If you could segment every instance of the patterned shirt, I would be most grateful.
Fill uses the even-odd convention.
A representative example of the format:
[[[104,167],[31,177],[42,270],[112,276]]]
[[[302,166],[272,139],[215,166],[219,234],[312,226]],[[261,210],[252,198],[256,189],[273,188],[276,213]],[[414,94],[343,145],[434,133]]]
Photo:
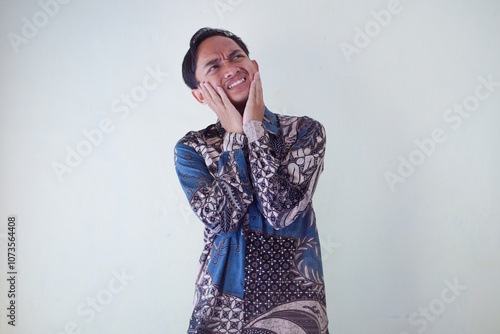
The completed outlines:
[[[180,182],[192,208],[204,225],[204,247],[200,260],[199,274],[196,283],[194,306],[188,333],[297,334],[328,333],[324,282],[318,233],[311,199],[323,167],[326,135],[322,124],[308,117],[298,117],[273,114],[266,108],[263,121],[251,121],[244,124],[242,134],[226,132],[219,122],[199,131],[191,131],[175,145],[175,166]]]

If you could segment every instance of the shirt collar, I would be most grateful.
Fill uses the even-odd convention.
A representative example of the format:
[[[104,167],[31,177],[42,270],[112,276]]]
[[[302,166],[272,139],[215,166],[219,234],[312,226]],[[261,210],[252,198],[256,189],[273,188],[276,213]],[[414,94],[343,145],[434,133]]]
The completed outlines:
[[[269,132],[273,133],[274,135],[278,135],[278,132],[277,119],[276,115],[270,111],[267,107],[265,107],[265,111],[263,119],[263,123]]]

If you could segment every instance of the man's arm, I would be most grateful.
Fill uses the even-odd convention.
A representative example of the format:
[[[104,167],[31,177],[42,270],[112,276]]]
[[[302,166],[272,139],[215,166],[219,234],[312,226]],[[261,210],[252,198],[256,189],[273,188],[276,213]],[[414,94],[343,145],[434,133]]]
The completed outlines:
[[[285,153],[279,145],[272,147],[270,134],[261,121],[251,121],[244,124],[243,129],[249,140],[251,173],[254,188],[260,203],[260,209],[265,218],[273,227],[278,229],[288,226],[300,215],[310,202],[320,175],[323,169],[326,139],[325,130],[321,124],[308,117],[284,119],[281,124],[282,135],[288,140],[292,140],[290,147]]]
[[[180,182],[192,208],[205,225],[211,229],[213,233],[226,233],[237,228],[240,221],[253,199],[251,186],[243,150],[244,140],[244,135],[233,133],[226,133],[223,145],[223,152],[219,159],[218,170],[215,176],[210,173],[204,158],[192,147],[184,143],[178,143],[175,148],[175,166]]]
[[[260,210],[269,223],[276,228],[282,228],[292,223],[305,209],[312,197],[319,175],[322,171],[326,138],[323,126],[318,122],[306,117],[300,118],[290,118],[289,124],[282,125],[283,135],[295,141],[288,151],[278,157],[270,145],[270,138],[266,128],[262,123],[265,107],[263,100],[262,87],[260,73],[256,72],[251,84],[248,100],[242,118],[237,118],[235,124],[243,123],[240,131],[248,137],[250,152],[251,174],[255,191],[261,205]],[[235,120],[236,110],[220,87],[217,87],[217,92],[209,85],[203,87],[203,93],[208,99],[210,108],[221,118]]]

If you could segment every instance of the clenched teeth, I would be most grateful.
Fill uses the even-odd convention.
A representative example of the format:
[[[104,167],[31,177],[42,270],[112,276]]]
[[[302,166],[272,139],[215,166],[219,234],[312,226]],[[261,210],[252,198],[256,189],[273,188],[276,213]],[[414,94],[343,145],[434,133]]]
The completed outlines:
[[[245,80],[245,78],[243,78],[233,83],[229,86],[229,90],[230,89],[239,84],[244,82]]]

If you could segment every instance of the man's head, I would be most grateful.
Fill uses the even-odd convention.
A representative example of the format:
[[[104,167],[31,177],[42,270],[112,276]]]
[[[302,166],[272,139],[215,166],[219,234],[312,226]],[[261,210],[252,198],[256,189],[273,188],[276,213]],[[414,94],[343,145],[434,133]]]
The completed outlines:
[[[190,47],[183,61],[182,70],[184,81],[190,87],[195,98],[201,103],[206,103],[202,93],[199,87],[199,82],[209,82],[214,88],[221,86],[232,103],[236,105],[241,105],[246,103],[249,93],[250,85],[254,75],[258,70],[258,63],[254,60],[250,60],[248,49],[242,40],[237,36],[226,30],[207,28],[202,28],[195,33],[190,42]]]

